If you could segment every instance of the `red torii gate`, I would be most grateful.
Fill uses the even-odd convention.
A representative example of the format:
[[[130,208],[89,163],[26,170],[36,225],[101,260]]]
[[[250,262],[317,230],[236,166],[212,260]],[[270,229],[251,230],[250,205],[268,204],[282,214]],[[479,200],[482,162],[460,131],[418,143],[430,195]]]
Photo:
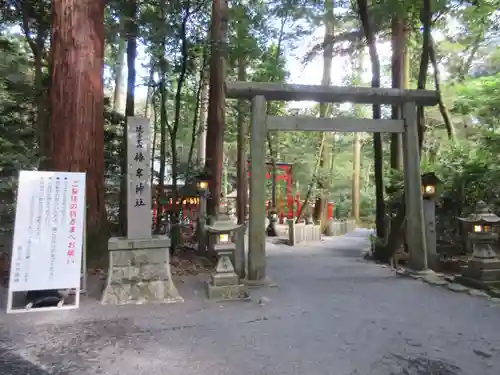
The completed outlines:
[[[286,199],[286,205],[284,208],[283,201],[277,202],[278,207],[277,208],[281,219],[283,219],[285,215],[284,210],[286,206],[286,216],[286,217],[293,218],[295,209],[294,203],[298,203],[299,197],[294,197],[293,190],[293,176],[292,171],[293,163],[277,162],[276,164],[277,170],[276,177],[276,181],[277,185],[281,181],[285,183]],[[267,161],[266,166],[266,180],[272,180],[272,169],[273,163]],[[266,203],[266,212],[269,207],[269,199]],[[250,172],[248,168],[247,176],[250,178]],[[248,162],[248,167],[249,167],[250,162]]]
[[[277,205],[278,213],[282,221],[285,217],[291,219],[297,217],[300,211],[301,201],[299,192],[293,193],[293,188],[294,184],[293,177],[293,163],[277,162],[276,165],[277,169],[276,178],[277,185],[281,181],[285,182],[286,205],[282,204],[285,202],[281,199],[278,199]],[[273,163],[267,161],[266,166],[266,180],[272,180],[272,171]],[[333,218],[333,202],[329,202],[327,211],[328,218]],[[266,214],[268,214],[269,200],[266,200]],[[248,161],[247,177],[250,178],[249,166],[250,162]],[[286,216],[285,213],[285,207],[286,209]]]

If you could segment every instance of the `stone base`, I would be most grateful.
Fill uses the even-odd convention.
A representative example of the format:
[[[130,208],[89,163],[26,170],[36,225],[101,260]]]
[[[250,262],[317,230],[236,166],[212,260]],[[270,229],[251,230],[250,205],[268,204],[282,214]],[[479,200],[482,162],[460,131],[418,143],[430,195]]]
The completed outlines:
[[[172,280],[169,259],[170,239],[166,236],[153,236],[153,238],[146,239],[132,240],[125,238],[111,238],[108,243],[109,257],[109,266],[107,282],[101,301],[104,304],[130,304],[183,302]]]
[[[211,284],[215,286],[239,285],[240,284],[238,275],[236,273],[232,272],[233,273],[222,274],[214,272],[211,277]]]
[[[288,245],[293,246],[303,242],[314,241],[321,241],[321,228],[319,225],[300,223],[295,223],[291,218],[288,222]]]
[[[269,287],[271,288],[274,287],[278,287],[278,284],[267,278],[265,278],[261,280],[254,280],[242,279],[241,282],[249,288]]]
[[[245,285],[241,284],[237,285],[222,285],[218,286],[214,285],[211,282],[207,282],[207,291],[208,299],[218,301],[227,301],[246,300],[250,300],[250,296]]]
[[[500,281],[486,281],[473,278],[466,276],[458,276],[457,278],[456,276],[456,281],[462,284],[473,288],[485,290],[489,291],[488,290],[500,288]]]

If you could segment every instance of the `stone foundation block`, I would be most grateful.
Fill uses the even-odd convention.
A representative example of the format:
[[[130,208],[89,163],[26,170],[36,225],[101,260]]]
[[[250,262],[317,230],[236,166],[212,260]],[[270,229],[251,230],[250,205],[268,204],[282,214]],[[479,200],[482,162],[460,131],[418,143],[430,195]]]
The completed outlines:
[[[288,219],[288,226],[289,227],[288,234],[288,243],[290,246],[294,246],[299,243],[310,241],[319,241],[321,238],[321,227],[318,225],[309,224],[301,223],[295,223],[293,219]]]
[[[169,254],[170,239],[165,236],[155,236],[151,239],[137,240],[131,240],[124,238],[111,238],[108,243],[109,255],[109,266],[107,283],[100,303],[107,304],[139,304],[155,302],[162,303],[182,302],[183,300],[179,295],[171,277]]]
[[[207,282],[207,291],[208,299],[218,301],[244,300],[246,300],[250,298],[248,291],[246,286],[242,284],[236,285],[224,285],[222,286],[214,285],[210,282]]]

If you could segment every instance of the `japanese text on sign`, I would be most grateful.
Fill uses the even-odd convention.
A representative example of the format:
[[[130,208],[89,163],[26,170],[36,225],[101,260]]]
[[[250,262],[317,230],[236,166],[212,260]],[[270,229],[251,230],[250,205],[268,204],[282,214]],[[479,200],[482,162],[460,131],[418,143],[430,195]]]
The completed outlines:
[[[144,201],[143,193],[145,186],[144,181],[144,170],[142,167],[146,158],[145,157],[143,152],[144,146],[144,129],[142,125],[138,124],[135,129],[136,133],[136,147],[134,161],[137,163],[136,168],[135,201],[135,207],[142,207],[146,205]]]
[[[16,208],[16,215],[9,288],[11,292],[33,290],[56,289],[66,289],[79,287],[82,255],[83,239],[85,177],[84,173],[21,171],[19,178],[19,184]]]

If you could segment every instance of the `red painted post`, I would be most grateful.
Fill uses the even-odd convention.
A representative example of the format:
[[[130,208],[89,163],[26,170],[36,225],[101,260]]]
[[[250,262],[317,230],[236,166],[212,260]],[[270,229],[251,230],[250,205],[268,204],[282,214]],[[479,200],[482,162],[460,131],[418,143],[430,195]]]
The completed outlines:
[[[334,202],[328,202],[327,211],[328,219],[332,219],[333,218],[333,214]]]

